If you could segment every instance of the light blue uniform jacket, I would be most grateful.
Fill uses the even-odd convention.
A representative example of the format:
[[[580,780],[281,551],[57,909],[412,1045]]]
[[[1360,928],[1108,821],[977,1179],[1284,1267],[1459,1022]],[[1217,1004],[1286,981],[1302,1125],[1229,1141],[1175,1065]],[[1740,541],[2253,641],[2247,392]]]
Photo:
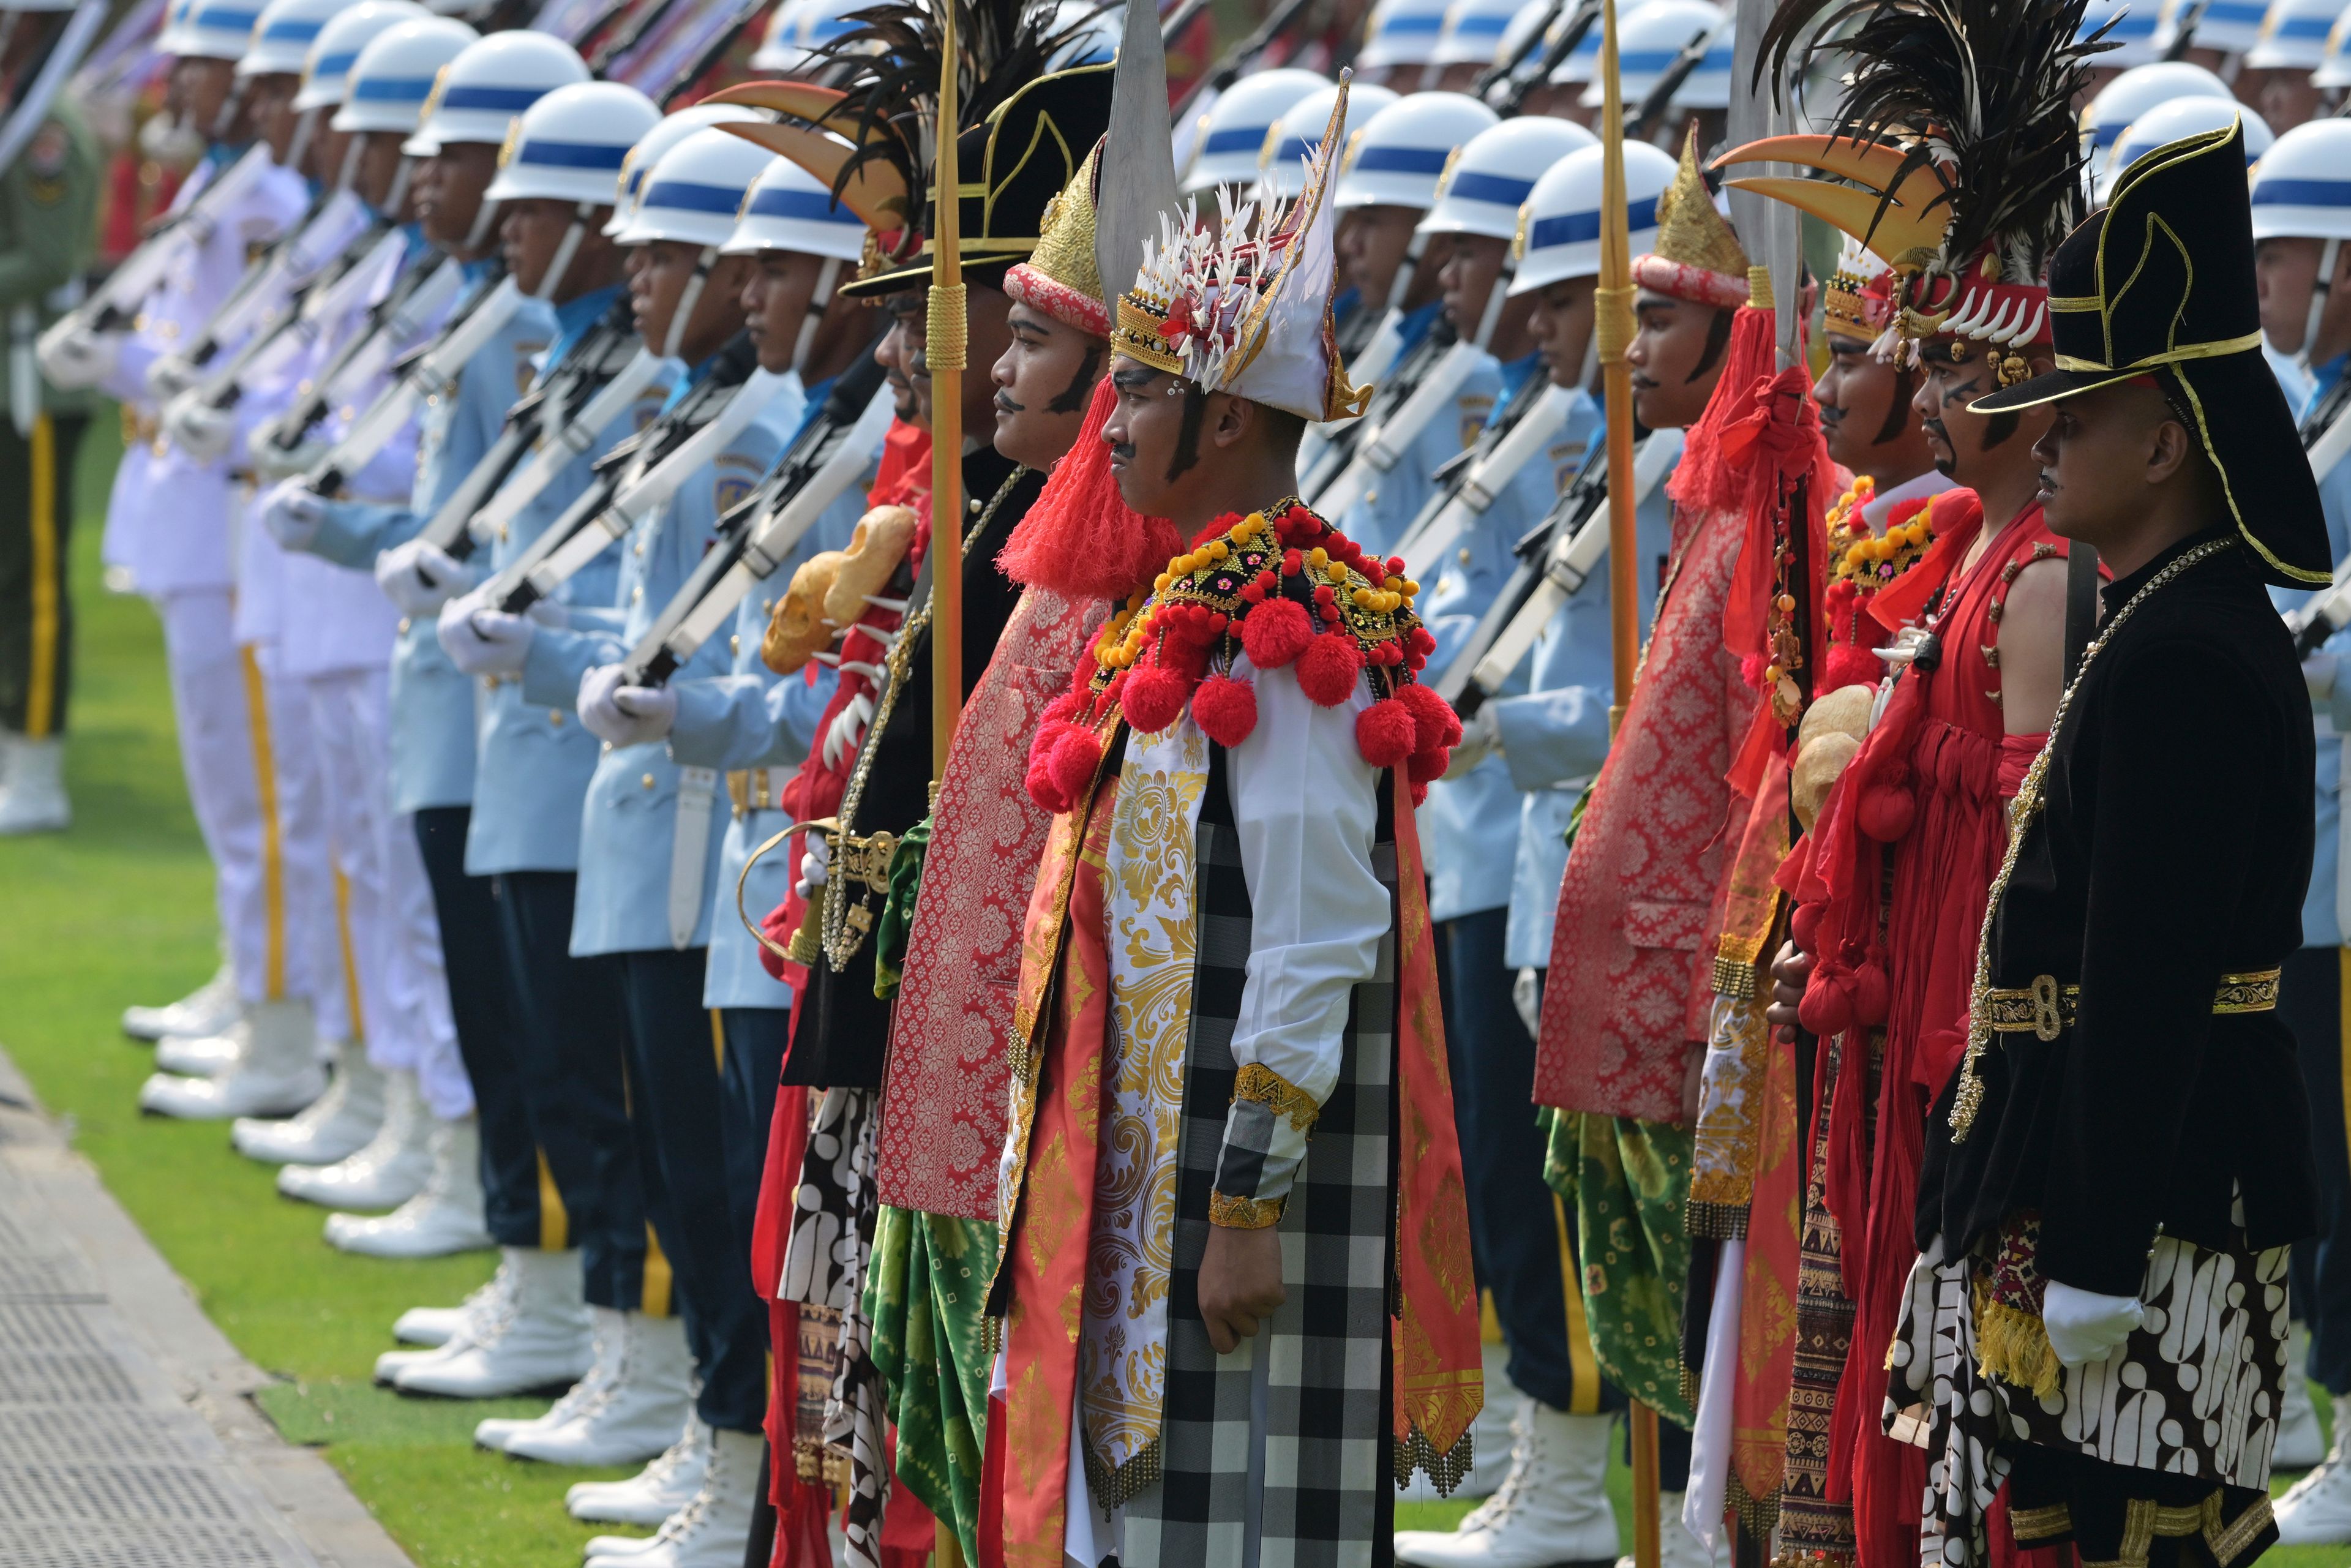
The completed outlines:
[[[1601,415],[1593,400],[1579,392],[1567,423],[1541,458],[1526,464],[1447,555],[1420,603],[1425,622],[1437,644],[1427,670],[1443,672],[1517,568],[1513,545],[1541,520],[1581,467]],[[1510,903],[1521,809],[1518,789],[1503,758],[1490,756],[1466,776],[1435,782],[1417,817],[1430,882],[1431,917],[1441,921],[1505,906]],[[1541,373],[1531,357],[1501,368],[1505,402],[1528,373]],[[1505,689],[1506,695],[1525,692],[1527,674],[1522,667]]]
[[[2338,663],[2331,698],[2313,702],[2318,728],[2315,761],[2314,864],[2303,912],[2304,946],[2326,948],[2345,945],[2337,902],[2341,825],[2339,792],[2343,775],[2343,737],[2351,735],[2351,629],[2346,629],[2325,643],[2320,656],[2332,655]],[[2339,465],[2319,487],[2332,553],[2338,566],[2351,551],[2351,461]],[[2299,415],[2305,417],[2342,378],[2351,356],[2341,356],[2314,369],[2314,385]],[[2272,588],[2272,598],[2282,611],[2294,608],[2314,596],[2314,591]]]
[[[726,808],[723,780],[717,783],[698,894],[700,915],[687,942],[675,941],[669,915],[682,772],[665,740],[601,750],[580,817],[579,877],[571,948],[574,956],[706,946],[710,938],[711,888],[717,875]],[[706,468],[692,476],[621,542],[611,614],[575,615],[570,628],[544,628],[532,638],[521,680],[522,700],[538,707],[575,707],[581,678],[590,667],[618,662],[642,635],[714,541],[717,518],[755,487],[799,422],[805,402],[796,383],[788,383]],[[727,643],[713,639],[673,679],[682,682],[724,674],[733,663]],[[680,398],[708,372],[705,361],[671,395]]]
[[[1386,475],[1380,476],[1360,502],[1329,521],[1366,550],[1384,552],[1389,549],[1416,517],[1435,487],[1436,471],[1471,444],[1497,405],[1501,382],[1498,361],[1483,353],[1459,390],[1450,416],[1442,413],[1423,427]],[[1432,303],[1406,319],[1399,358],[1433,328],[1442,305]]]
[[[355,570],[371,570],[378,555],[415,537],[496,441],[507,410],[530,375],[529,359],[544,350],[555,332],[555,313],[540,301],[527,301],[503,329],[460,371],[455,395],[429,402],[419,416],[417,474],[409,508],[354,502],[331,503],[312,549],[321,558]],[[473,683],[450,663],[430,618],[408,618],[400,622],[390,674],[391,764],[393,809],[400,812],[469,804],[475,786]],[[486,263],[466,267],[468,287]]]

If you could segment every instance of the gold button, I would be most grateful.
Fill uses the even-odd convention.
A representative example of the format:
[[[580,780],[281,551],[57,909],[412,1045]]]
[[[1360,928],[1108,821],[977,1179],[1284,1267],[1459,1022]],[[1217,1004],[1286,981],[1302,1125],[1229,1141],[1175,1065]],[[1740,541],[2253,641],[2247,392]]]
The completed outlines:
[[[632,603],[642,601],[643,594],[643,585],[639,585],[632,590]]]
[[[741,650],[741,640],[739,634],[730,636],[730,656],[739,658]]]
[[[1465,546],[1458,549],[1457,559],[1459,564],[1466,566],[1471,563],[1472,558],[1472,552],[1470,549]]]
[[[565,716],[562,711],[559,709],[550,709],[549,715],[551,727],[560,727],[565,721]]]
[[[646,790],[650,791],[654,788],[655,782],[654,777],[650,771],[643,775],[641,779],[641,785]]]
[[[400,634],[404,635],[408,633],[411,629],[411,619],[404,616],[400,619],[398,625],[398,631]]]
[[[643,541],[640,538],[632,546],[632,553],[641,559],[643,554]]]
[[[766,614],[772,614],[774,604],[774,600],[770,597],[762,599],[761,605],[761,613]]]
[[[1378,497],[1378,492],[1375,488],[1365,491],[1364,497],[1364,504],[1372,504],[1376,503]]]

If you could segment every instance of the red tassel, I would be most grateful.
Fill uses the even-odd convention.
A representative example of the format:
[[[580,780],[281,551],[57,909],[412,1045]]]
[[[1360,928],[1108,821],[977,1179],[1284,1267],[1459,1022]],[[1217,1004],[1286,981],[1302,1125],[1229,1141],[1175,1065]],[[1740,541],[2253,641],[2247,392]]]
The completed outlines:
[[[1137,732],[1151,734],[1166,729],[1181,714],[1189,691],[1189,682],[1178,672],[1154,665],[1137,665],[1130,670],[1123,704],[1125,717]]]
[[[1416,786],[1424,786],[1442,777],[1450,765],[1450,749],[1442,747],[1416,750],[1408,759],[1406,768],[1408,781]]]
[[[1224,674],[1209,678],[1199,688],[1193,701],[1193,713],[1196,722],[1211,741],[1229,748],[1238,745],[1252,733],[1258,719],[1257,703],[1251,684]]]
[[[1815,903],[1798,904],[1791,917],[1791,935],[1797,947],[1805,953],[1815,953],[1818,949],[1817,938],[1820,925],[1827,908],[1826,903]]]
[[[1249,610],[1241,622],[1241,645],[1253,665],[1260,670],[1278,668],[1299,658],[1307,649],[1314,634],[1304,607],[1288,598],[1270,597]]]
[[[1417,727],[1411,708],[1392,696],[1376,701],[1362,711],[1356,721],[1355,734],[1361,754],[1376,768],[1390,768],[1402,765],[1414,754]]]
[[[1448,749],[1459,742],[1463,733],[1461,723],[1454,709],[1434,690],[1416,682],[1401,685],[1395,696],[1410,710],[1416,724],[1416,751]]]
[[[1841,1033],[1852,1025],[1855,1019],[1854,1000],[1847,988],[1850,975],[1840,964],[1823,962],[1813,974],[1798,1010],[1801,1024],[1814,1035],[1823,1038]]]
[[[1890,1006],[1890,982],[1883,964],[1876,961],[1863,963],[1854,973],[1853,1010],[1855,1021],[1865,1027],[1875,1028],[1885,1023]]]
[[[1298,678],[1301,690],[1313,703],[1325,707],[1336,706],[1349,699],[1363,671],[1363,654],[1353,638],[1343,631],[1333,631],[1315,637],[1298,661]]]
[[[1048,764],[1050,780],[1062,800],[1056,812],[1071,810],[1090,788],[1102,761],[1102,747],[1092,732],[1073,727],[1056,744]]]
[[[1838,643],[1832,647],[1823,661],[1819,690],[1823,694],[1855,685],[1876,685],[1886,667],[1872,652],[1856,648],[1847,643]]]

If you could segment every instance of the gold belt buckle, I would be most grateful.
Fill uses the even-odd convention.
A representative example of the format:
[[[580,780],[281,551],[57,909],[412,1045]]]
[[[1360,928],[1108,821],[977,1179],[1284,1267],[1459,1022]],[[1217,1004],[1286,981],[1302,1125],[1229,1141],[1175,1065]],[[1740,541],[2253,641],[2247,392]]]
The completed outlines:
[[[2030,988],[2033,1012],[2033,1030],[2037,1038],[2044,1042],[2054,1041],[2062,1032],[2063,1021],[2059,1005],[2059,987],[2053,975],[2042,974],[2034,977]]]

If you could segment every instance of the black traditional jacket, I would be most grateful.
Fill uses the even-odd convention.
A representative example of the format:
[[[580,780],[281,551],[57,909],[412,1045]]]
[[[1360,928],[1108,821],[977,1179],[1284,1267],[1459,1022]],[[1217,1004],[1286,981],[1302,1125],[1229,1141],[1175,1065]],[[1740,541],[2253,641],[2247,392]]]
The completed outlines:
[[[2104,591],[2106,631],[2060,713],[2032,816],[1996,910],[1986,999],[1974,1011],[2005,1019],[1980,1052],[1981,1101],[1963,1138],[1950,1122],[1967,1071],[1945,1089],[1929,1118],[1917,1225],[1919,1246],[1942,1234],[1948,1257],[1970,1249],[2022,1211],[2041,1216],[2040,1272],[2079,1289],[2112,1295],[2137,1294],[2158,1230],[2209,1248],[2229,1240],[2240,1196],[2246,1242],[2259,1249],[2312,1234],[2316,1214],[2307,1107],[2290,1033],[2274,1009],[2274,973],[2301,943],[2300,912],[2312,859],[2314,737],[2309,701],[2291,641],[2231,527],[2199,533]],[[2224,547],[2157,586],[2118,622],[2132,597],[2189,552],[2218,541]]]
[[[892,650],[893,687],[884,696],[887,718],[878,717],[865,738],[851,787],[854,806],[844,800],[842,831],[863,840],[882,832],[901,836],[928,815],[933,752],[931,633],[926,618]],[[962,681],[966,699],[986,669],[1021,591],[996,563],[1012,528],[1038,497],[1046,476],[1019,466],[985,444],[963,459]],[[826,956],[813,963],[782,1080],[789,1083],[846,1088],[880,1088],[889,1029],[889,1005],[874,997],[874,940],[869,927],[848,962],[836,972]],[[862,899],[871,891],[870,914],[878,919],[886,897],[882,892],[852,888],[836,873],[828,898]],[[889,591],[911,592],[910,621],[928,604],[928,571]]]

